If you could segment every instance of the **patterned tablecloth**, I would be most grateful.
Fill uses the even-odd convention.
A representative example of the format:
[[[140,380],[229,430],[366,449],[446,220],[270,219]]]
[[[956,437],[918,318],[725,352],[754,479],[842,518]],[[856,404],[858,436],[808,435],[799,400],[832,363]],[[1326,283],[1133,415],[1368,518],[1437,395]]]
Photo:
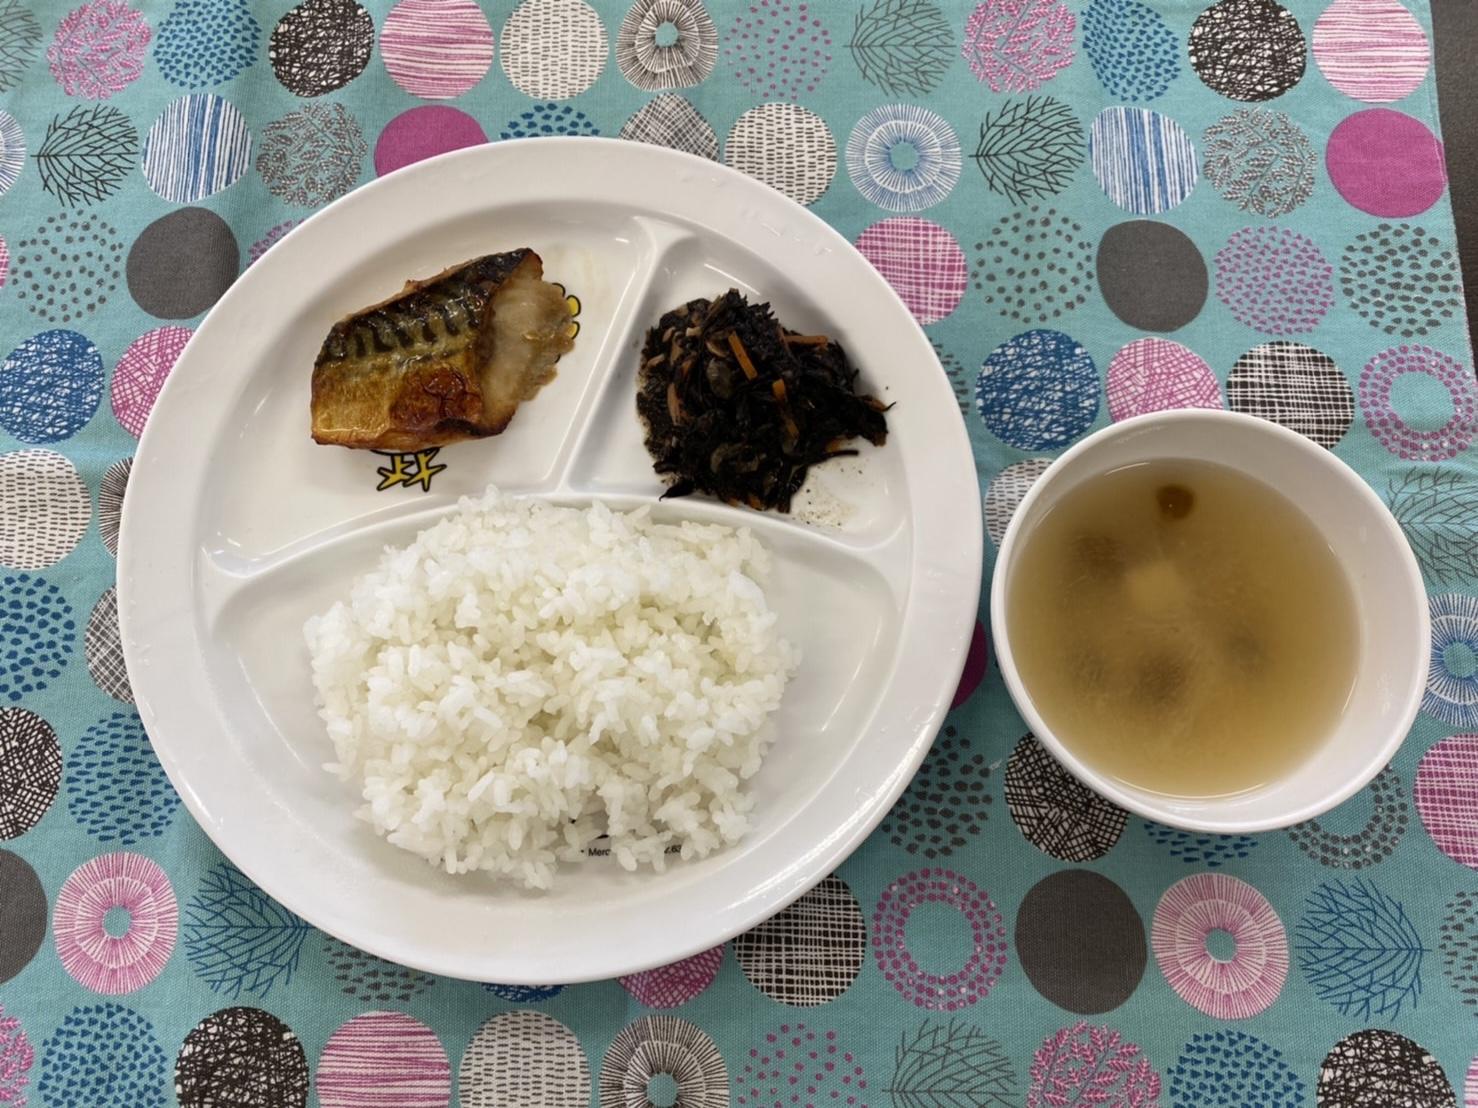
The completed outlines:
[[[1478,469],[1470,453],[1478,418],[1431,74],[1429,15],[1421,0],[983,0],[331,0],[0,0],[0,840],[0,1104],[82,1108],[460,1105],[953,1108],[968,1106],[1478,1107],[1478,734]],[[591,986],[531,988],[441,980],[378,961],[316,931],[254,889],[179,808],[131,707],[112,590],[120,511],[136,437],[191,328],[234,279],[304,215],[371,177],[459,145],[539,134],[614,134],[718,157],[808,205],[850,237],[895,287],[935,341],[975,447],[987,532],[997,542],[1014,504],[1054,453],[1104,422],[1167,406],[1229,406],[1295,427],[1360,469],[1403,523],[1432,589],[1432,674],[1421,717],[1394,763],[1335,814],[1279,834],[1209,838],[1133,819],[1066,778],[1011,710],[980,629],[952,715],[916,781],[867,846],[791,909],[733,942],[663,970]]]

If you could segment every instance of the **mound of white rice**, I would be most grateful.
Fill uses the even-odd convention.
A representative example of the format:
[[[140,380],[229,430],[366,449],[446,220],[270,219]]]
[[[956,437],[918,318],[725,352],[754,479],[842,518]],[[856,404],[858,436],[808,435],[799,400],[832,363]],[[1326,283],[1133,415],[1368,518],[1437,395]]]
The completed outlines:
[[[454,873],[484,870],[548,888],[559,860],[575,860],[598,835],[609,834],[611,854],[628,870],[647,863],[660,870],[669,847],[688,857],[702,856],[743,836],[751,803],[742,783],[757,771],[770,740],[766,719],[777,707],[798,657],[779,635],[759,582],[768,571],[768,551],[748,532],[714,525],[653,523],[645,509],[623,515],[598,504],[588,509],[563,508],[489,492],[422,533],[407,549],[387,550],[376,569],[355,581],[349,597],[305,626],[319,706],[338,757],[328,768],[360,788],[365,803],[358,813],[392,842]]]

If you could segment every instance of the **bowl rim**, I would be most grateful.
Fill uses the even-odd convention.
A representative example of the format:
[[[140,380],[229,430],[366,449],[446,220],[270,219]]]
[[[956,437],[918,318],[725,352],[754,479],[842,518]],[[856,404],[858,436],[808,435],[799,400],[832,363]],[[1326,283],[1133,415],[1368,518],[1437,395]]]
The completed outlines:
[[[1400,526],[1372,486],[1361,475],[1330,450],[1292,429],[1259,417],[1222,409],[1175,409],[1142,414],[1107,425],[1078,441],[1056,458],[1033,483],[1015,509],[999,544],[991,580],[990,617],[993,653],[1013,703],[1035,737],[1074,778],[1100,796],[1140,816],[1182,830],[1227,834],[1281,830],[1325,813],[1356,794],[1386,766],[1408,736],[1424,698],[1430,663],[1430,608],[1421,568]],[[1130,790],[1088,766],[1067,747],[1044,722],[1019,675],[1007,628],[1005,579],[1031,508],[1074,461],[1112,441],[1157,425],[1198,422],[1276,439],[1294,448],[1351,488],[1372,523],[1377,523],[1395,545],[1405,570],[1402,582],[1417,618],[1420,642],[1426,644],[1398,717],[1399,722],[1371,756],[1318,798],[1284,814],[1252,819],[1188,817],[1169,807],[1147,802],[1143,790]]]

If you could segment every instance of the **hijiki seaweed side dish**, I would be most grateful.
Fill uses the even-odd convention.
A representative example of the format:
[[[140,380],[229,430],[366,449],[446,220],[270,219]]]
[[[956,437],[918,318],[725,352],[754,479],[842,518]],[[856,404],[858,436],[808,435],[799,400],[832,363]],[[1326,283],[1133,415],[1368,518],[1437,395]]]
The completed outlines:
[[[887,439],[886,406],[875,398],[855,393],[857,374],[840,344],[827,336],[800,334],[777,322],[768,304],[751,304],[733,289],[712,300],[696,299],[667,312],[647,334],[638,380],[637,407],[656,472],[668,480],[667,498],[702,492],[738,505],[788,512],[810,466],[834,457],[858,454],[849,444],[858,437],[880,447]]]

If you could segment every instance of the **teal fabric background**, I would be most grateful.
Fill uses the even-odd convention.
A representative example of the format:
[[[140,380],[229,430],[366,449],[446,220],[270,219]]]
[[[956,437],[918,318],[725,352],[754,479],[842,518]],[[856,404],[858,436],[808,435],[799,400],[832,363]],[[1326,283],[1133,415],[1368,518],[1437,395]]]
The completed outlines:
[[[170,2],[0,0],[0,565],[0,1062],[0,1104],[141,1108],[153,1105],[643,1105],[649,1085],[655,1105],[1370,1106],[1478,1105],[1478,737],[1478,661],[1478,473],[1471,456],[1478,406],[1441,165],[1419,127],[1438,131],[1427,7],[1386,0],[1222,0],[1210,16],[1201,0],[824,0],[640,0],[625,35],[626,0],[483,0],[491,53],[467,2],[363,0],[374,37],[350,0]],[[996,533],[1042,459],[1121,412],[1198,401],[1255,411],[1311,432],[1369,479],[1406,525],[1434,595],[1433,678],[1423,713],[1393,764],[1369,789],[1317,824],[1254,837],[1198,838],[1130,818],[1068,782],[1028,737],[993,667],[977,649],[946,732],[889,821],[819,890],[752,934],[657,978],[531,991],[428,978],[349,951],[265,899],[231,869],[170,793],[128,702],[109,599],[121,462],[185,335],[211,299],[281,227],[384,168],[464,141],[536,132],[630,134],[643,109],[675,141],[778,182],[864,249],[920,315],[954,382],[974,448],[988,526]],[[1134,169],[1099,184],[1088,146],[1098,112],[1127,107],[1124,158],[1164,159],[1163,191],[1192,186],[1180,204],[1129,211],[1109,195],[1161,195]],[[1229,167],[1266,166],[1263,201],[1245,209],[1208,159],[1220,120],[1253,109],[1262,134]],[[993,190],[975,152],[1013,110],[1037,121],[1015,147],[1029,197]],[[209,93],[235,108],[253,145],[207,121],[171,140],[155,123],[184,97]],[[1157,274],[1176,278],[1149,307],[1185,301],[1200,256],[1210,291],[1162,334],[1124,305]],[[665,91],[634,44],[645,12],[693,51]],[[1203,931],[1234,931],[1236,952],[1208,939],[1231,982],[1200,992],[1179,977]],[[1124,240],[1124,271],[1099,270],[1098,245],[1111,228],[1145,218],[1180,230]],[[136,905],[130,929],[109,945],[99,915],[112,900]],[[847,164],[872,130],[899,172]],[[426,26],[453,27],[448,43],[417,53]],[[1060,231],[1053,258],[1010,259]],[[349,79],[309,97],[304,72]],[[208,211],[155,232],[145,229],[182,208]],[[1190,947],[1151,940],[1182,922]],[[188,189],[191,165],[223,187]]]

